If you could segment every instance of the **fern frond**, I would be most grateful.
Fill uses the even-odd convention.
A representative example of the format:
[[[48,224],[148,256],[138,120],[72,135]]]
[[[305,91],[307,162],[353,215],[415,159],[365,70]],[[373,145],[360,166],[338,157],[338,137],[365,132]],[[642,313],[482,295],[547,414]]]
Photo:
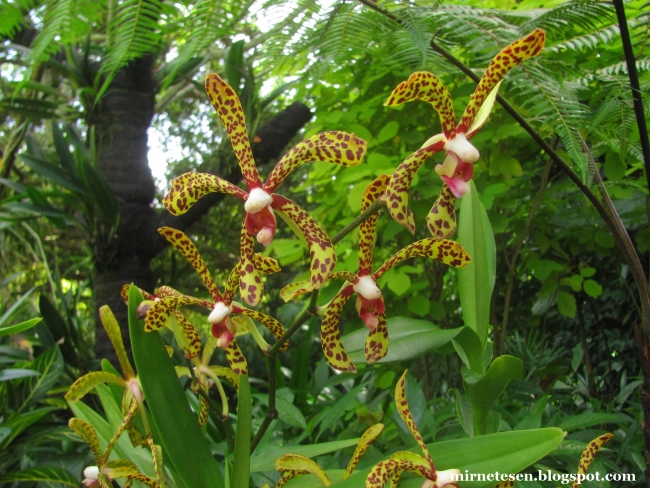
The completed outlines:
[[[571,0],[556,7],[543,12],[538,16],[521,25],[519,34],[523,35],[537,28],[541,28],[545,30],[550,38],[561,39],[567,31],[574,31],[578,28],[588,31],[594,31],[605,25],[611,25],[615,19],[615,11],[611,4],[594,0]]]
[[[25,24],[24,15],[30,11],[34,6],[34,0],[19,0],[12,3],[7,2],[3,2],[0,5],[0,36],[10,38],[19,30],[21,25]]]
[[[128,62],[154,50],[160,45],[160,33],[158,29],[158,22],[161,11],[161,0],[125,0],[118,6],[118,10],[111,23],[108,27],[111,41],[106,52],[101,71],[106,77],[105,81],[97,95],[96,100],[100,98],[108,87],[119,69],[125,66]]]

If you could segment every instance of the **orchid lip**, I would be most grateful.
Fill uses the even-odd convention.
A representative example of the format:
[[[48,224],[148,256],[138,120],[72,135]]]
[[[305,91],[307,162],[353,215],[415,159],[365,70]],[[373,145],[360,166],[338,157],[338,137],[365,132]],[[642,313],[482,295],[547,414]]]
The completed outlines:
[[[99,468],[96,466],[88,466],[88,467],[84,469],[83,473],[85,478],[86,478],[90,480],[97,480],[100,472]]]
[[[381,290],[377,286],[375,282],[370,275],[359,277],[359,281],[353,285],[353,290],[359,295],[368,300],[373,300],[381,297]]]
[[[246,212],[251,213],[256,213],[271,205],[273,201],[272,196],[265,191],[261,188],[253,188],[249,193],[249,195],[244,205]]]
[[[436,473],[437,475],[436,483],[438,488],[442,488],[447,485],[451,484],[452,485],[456,485],[459,480],[460,470],[458,469],[448,469],[450,470],[439,471]]]
[[[228,306],[224,303],[220,301],[215,304],[214,308],[208,317],[208,321],[212,324],[221,323],[225,318],[231,314],[232,308]]]
[[[469,163],[475,163],[479,158],[479,152],[467,139],[464,133],[456,133],[455,137],[452,138],[446,142],[445,149],[448,153],[451,152],[455,154],[459,160]]]

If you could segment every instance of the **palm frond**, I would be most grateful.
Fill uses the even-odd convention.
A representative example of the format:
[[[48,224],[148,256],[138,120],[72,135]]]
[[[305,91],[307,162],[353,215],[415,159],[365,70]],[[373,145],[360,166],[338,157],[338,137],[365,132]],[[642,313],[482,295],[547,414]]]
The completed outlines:
[[[104,82],[95,99],[99,100],[112,81],[118,70],[123,67],[130,61],[155,50],[159,46],[160,36],[158,25],[158,21],[160,17],[162,4],[161,0],[124,0],[118,7],[117,11],[108,27],[110,42],[102,66],[101,71],[106,77]]]

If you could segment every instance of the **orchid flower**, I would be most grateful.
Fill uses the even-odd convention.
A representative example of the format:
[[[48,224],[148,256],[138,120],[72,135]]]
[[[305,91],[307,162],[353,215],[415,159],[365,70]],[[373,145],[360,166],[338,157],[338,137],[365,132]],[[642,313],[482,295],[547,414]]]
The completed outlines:
[[[224,348],[230,366],[236,375],[247,375],[247,362],[233,337],[237,334],[250,332],[262,350],[266,352],[271,347],[261,336],[255,324],[247,319],[254,319],[265,325],[278,340],[284,333],[285,329],[277,320],[263,313],[249,309],[238,303],[233,301],[239,282],[240,269],[245,265],[241,262],[232,270],[227,281],[223,296],[220,292],[192,240],[181,231],[167,227],[158,228],[159,233],[181,253],[198,273],[214,301],[209,301],[185,295],[165,286],[165,296],[151,303],[145,315],[145,331],[157,330],[164,326],[172,313],[182,306],[197,305],[209,308],[211,312],[208,318],[213,336],[218,339],[216,346]],[[253,255],[251,267],[255,267],[256,271],[262,274],[274,273],[280,270],[276,261],[271,258]],[[234,313],[246,317],[239,319],[231,317]],[[280,351],[285,351],[288,345],[286,341]]]
[[[106,371],[90,372],[77,379],[70,387],[65,396],[66,400],[73,403],[78,401],[100,384],[112,383],[125,388],[121,405],[123,421],[107,446],[105,457],[107,459],[113,447],[123,432],[127,431],[132,444],[136,446],[146,444],[145,440],[133,424],[132,420],[139,408],[144,415],[143,403],[144,395],[140,383],[128,358],[121,335],[120,327],[114,315],[108,306],[102,306],[99,310],[100,319],[113,346],[124,377]],[[143,422],[148,425],[143,416]]]
[[[586,473],[588,469],[600,448],[610,440],[614,435],[607,433],[589,442],[580,457],[577,473],[570,476],[573,481],[571,488],[578,488],[586,478]],[[507,480],[501,481],[495,485],[495,488],[514,488],[514,479],[512,476]]]
[[[123,488],[130,488],[135,480],[151,488],[165,488],[164,479],[162,451],[160,445],[155,445],[150,437],[146,440],[151,451],[156,480],[141,473],[133,461],[120,459],[108,462],[108,452],[102,453],[98,437],[96,432],[92,425],[78,418],[72,418],[69,422],[69,427],[82,437],[90,448],[97,465],[84,468],[84,479],[82,484],[89,488],[113,488],[112,480],[126,478]]]
[[[474,169],[473,164],[479,159],[479,151],[468,141],[485,123],[493,107],[500,84],[506,73],[523,61],[537,55],[543,47],[545,35],[541,29],[537,29],[530,34],[514,42],[497,54],[488,67],[471,97],[459,124],[457,126],[450,93],[436,76],[425,71],[413,73],[408,80],[399,84],[391,94],[385,105],[390,107],[414,100],[421,100],[431,103],[439,116],[443,132],[427,140],[419,150],[409,156],[396,170],[391,178],[386,192],[388,211],[395,220],[413,233],[415,229],[413,215],[408,206],[408,190],[414,176],[424,161],[443,149],[447,153],[444,162],[436,166],[435,170],[443,181],[443,189],[427,217],[427,224],[432,235],[440,239],[446,238],[454,233],[456,226],[454,211],[455,199],[470,191],[467,182],[471,179]]]
[[[266,247],[271,243],[276,230],[276,212],[293,223],[308,243],[311,256],[311,277],[314,288],[320,288],[336,265],[336,257],[331,241],[325,232],[307,212],[290,200],[274,192],[286,177],[299,166],[312,161],[322,161],[347,166],[354,166],[360,163],[366,151],[366,142],[354,135],[339,131],[326,132],[315,135],[297,144],[279,161],[264,184],[255,165],[244,119],[241,103],[233,89],[216,74],[210,74],[206,79],[206,91],[227,132],[235,152],[248,192],[217,176],[199,173],[185,173],[172,181],[170,190],[163,200],[165,207],[174,215],[184,214],[199,198],[210,192],[219,192],[232,195],[244,201],[246,213],[243,224],[245,231],[241,234],[242,261],[241,276],[242,300],[250,305],[256,305],[261,301],[262,285],[252,263],[253,255],[253,236]]]
[[[318,464],[307,457],[295,454],[286,454],[276,460],[275,467],[277,471],[283,471],[283,474],[277,483],[275,488],[280,488],[286,484],[289,480],[297,476],[305,474],[313,474],[319,478],[325,487],[330,486],[331,482],[323,469]],[[349,478],[353,473],[354,469],[374,439],[380,434],[384,427],[380,422],[367,429],[361,437],[356,447],[352,457],[341,480]]]
[[[388,336],[384,303],[381,291],[375,283],[381,276],[396,265],[407,259],[418,256],[431,258],[455,267],[462,267],[470,263],[471,258],[457,242],[430,238],[421,240],[411,244],[395,254],[382,265],[376,272],[371,274],[373,246],[379,213],[376,213],[363,222],[359,229],[359,264],[357,273],[342,271],[333,273],[328,280],[343,279],[347,282],[327,306],[324,313],[321,328],[321,340],[326,359],[334,369],[355,373],[357,368],[350,359],[342,344],[339,329],[340,315],[343,307],[352,294],[357,294],[357,311],[369,331],[364,350],[367,361],[372,364],[384,357],[388,349]],[[362,213],[377,199],[383,197],[390,175],[382,175],[366,187],[362,200]],[[311,284],[309,280],[288,285],[280,292],[283,299],[288,301],[312,290]]]
[[[395,391],[395,403],[399,414],[422,451],[423,457],[408,451],[400,451],[393,454],[388,460],[382,461],[372,468],[366,480],[366,488],[382,488],[391,479],[391,487],[396,487],[401,473],[406,472],[415,473],[427,479],[421,488],[441,488],[453,485],[457,486],[456,477],[460,472],[457,468],[443,471],[437,471],[435,466],[421,435],[410,412],[405,392],[406,370],[398,382]]]
[[[227,418],[229,414],[228,400],[221,384],[220,378],[224,378],[230,382],[237,391],[239,384],[239,378],[232,369],[226,367],[209,364],[213,354],[217,346],[218,339],[214,337],[210,337],[207,341],[200,359],[196,358],[192,358],[194,376],[188,367],[180,366],[175,366],[176,371],[179,378],[185,376],[196,378],[196,382],[192,380],[191,389],[196,392],[200,389],[207,394],[212,383],[215,385],[219,393],[222,406],[222,418]],[[207,422],[209,410],[209,406],[207,401],[203,396],[199,396],[199,405],[198,422],[201,427]]]

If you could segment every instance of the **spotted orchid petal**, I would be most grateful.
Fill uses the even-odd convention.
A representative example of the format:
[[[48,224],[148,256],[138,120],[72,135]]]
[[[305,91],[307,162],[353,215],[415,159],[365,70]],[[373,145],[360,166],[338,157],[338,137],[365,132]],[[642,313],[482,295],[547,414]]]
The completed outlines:
[[[233,372],[237,375],[248,375],[247,362],[243,354],[240,349],[235,340],[231,340],[229,345],[225,350],[227,359],[230,366]]]
[[[111,310],[108,306],[104,305],[99,310],[100,319],[117,355],[118,361],[126,379],[131,379],[136,377],[135,373],[131,365],[123,343],[120,326]]]
[[[438,152],[444,149],[445,143],[444,139],[420,149],[408,157],[400,164],[391,177],[386,190],[386,203],[388,211],[395,221],[407,228],[411,233],[415,233],[415,224],[412,212],[408,206],[408,191],[414,176],[424,161]]]
[[[382,431],[385,424],[377,423],[366,430],[361,437],[357,445],[350,461],[342,478],[343,480],[349,477],[368,448],[374,440]]]
[[[179,296],[183,294],[171,287],[166,285],[162,285],[157,289],[155,297],[160,298],[164,298],[174,296]]]
[[[189,172],[174,179],[171,183],[171,187],[169,191],[163,199],[162,203],[172,215],[178,216],[187,212],[194,204],[194,203],[207,194],[215,192],[229,194],[245,201],[247,197],[247,193],[243,190],[229,182],[217,176],[203,173]]]
[[[121,287],[120,295],[122,299],[125,303],[128,303],[128,296],[131,285],[130,284],[126,284]],[[154,300],[156,297],[152,294],[146,291],[139,288],[138,288],[142,294],[144,299],[147,300]]]
[[[310,250],[311,260],[311,266],[310,271],[313,288],[320,289],[336,266],[336,255],[331,241],[328,236],[319,224],[304,210],[299,206],[290,200],[280,195],[273,194],[273,208],[284,217],[292,221],[297,226],[300,231],[307,242]]]
[[[291,470],[284,472],[276,484],[274,488],[280,488],[284,486],[287,482],[296,477],[300,475],[309,474],[309,471]],[[269,487],[268,483],[265,487]]]
[[[262,298],[264,287],[261,279],[255,265],[253,237],[246,232],[246,228],[243,224],[240,236],[240,251],[241,253],[240,262],[239,283],[241,299],[248,304],[254,306],[259,304]]]
[[[241,263],[237,263],[229,275],[224,291],[224,303],[229,304],[231,303],[239,287],[239,280],[241,267]],[[278,261],[268,256],[264,256],[260,253],[254,253],[254,259],[255,267],[259,273],[263,275],[276,273],[280,271]]]
[[[280,293],[281,298],[286,302],[290,301],[302,295],[313,291],[313,287],[311,279],[291,283],[283,288]]]
[[[234,90],[222,79],[216,74],[209,74],[206,78],[205,85],[208,96],[224,126],[229,137],[245,181],[249,189],[257,188],[262,186],[260,178],[254,160],[247,132],[242,105]]]
[[[285,332],[285,329],[279,321],[272,317],[263,313],[245,308],[233,307],[233,312],[249,317],[263,324],[274,336],[278,340],[282,337]],[[286,350],[289,345],[289,341],[285,341],[280,350],[281,352]]]
[[[226,367],[213,365],[214,366],[207,366],[207,370],[208,369],[217,376],[226,379],[237,391],[239,386],[239,378],[237,374],[231,369]]]
[[[481,126],[477,127],[473,124],[481,107],[495,87],[509,71],[523,61],[539,54],[545,42],[545,34],[543,30],[537,29],[530,34],[514,42],[502,50],[491,62],[475,90],[456,130],[459,133],[466,133],[470,135],[467,129],[472,128],[473,133]]]
[[[431,73],[420,71],[412,74],[407,81],[400,83],[393,91],[384,106],[396,106],[409,101],[416,100],[421,100],[432,104],[439,116],[444,134],[448,138],[453,135],[455,128],[456,122],[452,99],[450,93],[438,78]]]
[[[70,402],[77,402],[96,387],[101,384],[109,383],[118,385],[126,388],[126,380],[112,373],[100,371],[101,372],[91,372],[78,378],[70,387],[64,398]]]
[[[106,463],[115,445],[124,431],[125,431],[132,420],[137,411],[138,407],[137,403],[134,398],[131,402],[131,405],[119,426],[108,443],[106,447],[102,456],[101,463],[102,465]]]
[[[376,226],[379,216],[379,211],[360,224],[359,231],[359,262],[358,275],[365,275],[370,274],[372,266],[372,257]],[[362,199],[361,212],[365,211],[372,203],[385,194],[387,185],[391,177],[390,175],[381,175],[368,185],[364,191]]]
[[[385,272],[407,259],[418,256],[431,258],[453,267],[462,268],[471,262],[471,258],[458,242],[445,239],[441,240],[433,238],[426,238],[411,244],[396,253],[383,264],[371,277],[375,280],[382,276]]]
[[[584,450],[579,461],[577,475],[577,480],[572,484],[572,488],[578,488],[581,484],[582,480],[599,449],[611,439],[614,435],[607,433],[591,441]]]
[[[340,131],[331,131],[316,134],[300,142],[286,153],[273,169],[264,186],[264,190],[270,193],[274,192],[285,178],[294,170],[305,163],[314,162],[327,162],[347,167],[359,165],[367,149],[367,143],[355,135]]]
[[[444,184],[440,194],[426,218],[427,226],[432,235],[437,239],[444,239],[452,235],[456,231],[455,202],[455,197],[448,186]]]
[[[198,357],[201,347],[201,341],[197,329],[180,313],[175,310],[174,315],[179,326],[179,331],[184,341],[184,344],[179,344],[186,358],[191,359]]]
[[[151,488],[160,488],[160,483],[156,480],[143,474],[138,471],[137,467],[125,466],[122,466],[111,469],[110,474],[110,478],[114,479],[123,478],[127,478],[128,480],[132,480],[137,481]]]
[[[435,466],[428,451],[427,447],[416,425],[415,421],[410,412],[406,395],[405,388],[406,378],[408,370],[405,370],[396,386],[395,393],[395,403],[399,414],[402,419],[411,433],[414,439],[422,451],[431,473],[435,474]],[[432,479],[431,475],[425,477]]]
[[[191,305],[197,305],[212,308],[212,304],[204,300],[184,295],[163,298],[158,301],[154,302],[152,306],[146,311],[144,329],[148,332],[158,330],[166,325],[168,319],[172,313],[182,306]]]
[[[199,275],[209,292],[215,302],[223,301],[221,294],[208,269],[201,257],[196,247],[190,238],[182,231],[168,227],[162,227],[157,230],[163,238],[164,238],[178,250],[192,266]]]
[[[397,481],[402,473],[409,472],[416,474],[429,479],[436,475],[432,472],[426,460],[418,455],[407,451],[400,451],[393,454],[388,460],[382,461],[373,467],[369,473],[366,482],[366,488],[383,488],[388,481],[391,480],[391,488],[397,486]]]
[[[197,422],[201,428],[206,424],[209,416],[209,405],[206,399],[202,395],[199,398],[199,410],[197,418]]]
[[[345,372],[356,373],[356,367],[349,357],[342,344],[339,327],[340,315],[343,307],[354,291],[352,285],[348,285],[341,289],[328,305],[321,324],[321,341],[324,354],[327,361],[334,369]]]
[[[389,341],[386,317],[385,312],[382,312],[375,315],[378,322],[375,328],[368,333],[364,348],[364,354],[366,359],[369,364],[373,364],[386,356],[388,349]]]
[[[78,434],[89,446],[96,463],[101,467],[102,453],[97,434],[94,428],[88,423],[78,418],[73,417],[68,421],[68,426]]]
[[[321,480],[325,486],[330,486],[331,483],[324,471],[317,463],[307,457],[295,454],[287,454],[275,460],[275,469],[278,471],[283,471],[293,474],[285,478],[284,483],[299,474],[313,474]]]

